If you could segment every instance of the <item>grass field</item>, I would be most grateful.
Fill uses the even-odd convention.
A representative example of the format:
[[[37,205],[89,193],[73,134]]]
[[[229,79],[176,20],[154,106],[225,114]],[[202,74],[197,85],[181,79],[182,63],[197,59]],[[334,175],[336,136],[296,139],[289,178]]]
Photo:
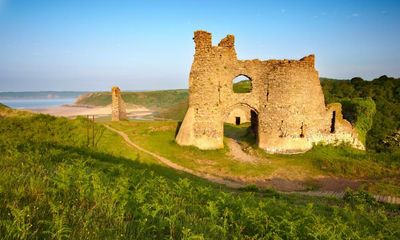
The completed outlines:
[[[312,150],[303,154],[289,155],[274,155],[268,154],[254,145],[254,139],[248,137],[247,132],[248,125],[244,125],[238,128],[232,125],[225,124],[225,136],[234,135],[240,139],[240,144],[252,155],[257,157],[261,160],[254,164],[233,160],[227,148],[211,151],[203,151],[193,147],[183,147],[176,144],[174,138],[178,122],[170,121],[126,121],[111,124],[114,128],[124,131],[135,142],[146,149],[159,154],[185,167],[198,171],[228,178],[234,178],[253,182],[267,178],[286,179],[293,181],[302,181],[311,188],[315,189],[315,178],[322,176],[331,176],[356,180],[362,180],[364,188],[374,193],[394,195],[400,196],[399,178],[400,174],[400,155],[369,153],[352,149],[346,146],[337,147],[327,146],[317,146]]]
[[[291,195],[287,196],[271,191],[252,192],[253,187],[242,191],[231,191],[225,188],[161,166],[151,157],[127,147],[119,136],[99,125],[95,125],[95,146],[88,146],[86,134],[88,123],[85,119],[70,120],[42,115],[20,116],[15,113],[0,118],[0,235],[2,239],[203,239],[339,239],[399,239],[400,216],[398,207],[379,204],[364,193],[350,193],[342,200]],[[172,140],[165,143],[163,139],[172,139],[174,131],[175,122],[126,122],[112,125],[128,129],[132,138],[139,141],[138,132],[153,140],[152,145],[160,150],[169,145],[174,146]],[[185,147],[183,152],[206,157],[213,155]],[[214,152],[220,158],[225,157],[226,149]]]

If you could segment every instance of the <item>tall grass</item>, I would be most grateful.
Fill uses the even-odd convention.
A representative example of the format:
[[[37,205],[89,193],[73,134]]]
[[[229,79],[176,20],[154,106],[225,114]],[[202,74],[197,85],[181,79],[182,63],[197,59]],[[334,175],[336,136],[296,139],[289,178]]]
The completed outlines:
[[[0,235],[2,239],[214,239],[400,239],[400,223],[399,210],[363,201],[355,201],[350,196],[349,201],[309,198],[299,202],[300,197],[287,197],[274,193],[263,195],[251,192],[231,192],[185,177],[170,177],[169,170],[163,167],[145,164],[108,153],[99,144],[97,148],[86,147],[85,128],[87,123],[84,119],[72,120],[39,115],[27,118],[0,118]]]

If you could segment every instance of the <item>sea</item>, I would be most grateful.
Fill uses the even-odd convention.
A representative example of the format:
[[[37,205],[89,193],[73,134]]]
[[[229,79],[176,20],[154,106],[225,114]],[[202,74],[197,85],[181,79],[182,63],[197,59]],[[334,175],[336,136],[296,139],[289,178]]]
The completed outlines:
[[[12,108],[19,109],[36,109],[52,107],[60,106],[65,105],[72,104],[75,102],[76,98],[61,98],[53,99],[45,98],[43,99],[0,99],[0,103],[2,103]]]

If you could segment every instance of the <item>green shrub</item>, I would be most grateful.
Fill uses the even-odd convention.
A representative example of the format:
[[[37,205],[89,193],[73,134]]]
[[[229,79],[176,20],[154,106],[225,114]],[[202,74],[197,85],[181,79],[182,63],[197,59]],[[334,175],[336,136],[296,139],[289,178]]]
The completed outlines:
[[[347,203],[353,205],[351,206],[360,205],[366,205],[369,207],[374,207],[378,206],[378,204],[374,197],[367,192],[363,191],[357,191],[355,192],[351,190],[347,190],[344,195],[343,200]]]
[[[371,128],[373,124],[373,120],[376,112],[376,106],[374,101],[370,98],[356,98],[350,99],[347,98],[339,100],[342,105],[344,117],[351,122],[357,131],[360,140],[365,146],[366,140],[366,136],[368,132]]]

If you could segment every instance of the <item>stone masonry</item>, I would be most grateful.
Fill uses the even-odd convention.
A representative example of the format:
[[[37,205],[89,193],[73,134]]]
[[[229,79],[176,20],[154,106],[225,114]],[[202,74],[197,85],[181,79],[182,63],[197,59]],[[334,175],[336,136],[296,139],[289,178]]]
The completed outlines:
[[[120,87],[113,87],[112,90],[112,121],[118,121],[127,119],[126,112],[126,107],[124,102],[121,96],[121,92],[119,88]]]
[[[229,114],[225,121],[227,123],[233,124],[237,125],[238,123],[240,124],[250,122],[250,111],[245,107],[238,106],[238,107],[232,110]]]
[[[234,109],[247,109],[251,118],[252,128],[257,138],[258,146],[271,153],[294,153],[308,151],[315,143],[330,143],[335,144],[348,141],[354,148],[364,149],[363,144],[359,141],[356,133],[349,122],[342,118],[341,105],[337,103],[326,106],[318,74],[314,67],[315,56],[310,55],[299,60],[238,60],[234,45],[234,35],[228,35],[216,46],[212,46],[211,34],[205,31],[196,31],[194,35],[195,49],[194,59],[189,78],[189,107],[176,138],[177,143],[181,145],[192,145],[202,149],[214,149],[223,148],[223,134],[224,124]],[[232,80],[243,74],[251,80],[252,88],[251,93],[234,93]]]

